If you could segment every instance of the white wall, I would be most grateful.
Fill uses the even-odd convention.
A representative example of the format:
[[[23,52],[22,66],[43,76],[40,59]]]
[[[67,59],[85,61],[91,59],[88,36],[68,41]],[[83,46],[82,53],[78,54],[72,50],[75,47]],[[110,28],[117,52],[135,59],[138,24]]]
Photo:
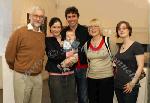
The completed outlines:
[[[12,27],[11,23],[12,17],[11,15],[12,11],[11,12],[12,8],[12,0],[0,0],[0,89],[2,89],[2,84],[3,86],[2,79],[2,56],[5,50],[5,47],[9,37],[10,32],[12,31]]]
[[[10,80],[9,76],[9,72],[7,75],[7,73],[4,75],[3,72],[2,74],[4,68],[3,67],[3,61],[2,56],[4,56],[4,53],[7,42],[9,37],[12,30],[12,0],[0,0],[0,88],[1,90],[4,84],[2,81],[2,77],[5,76],[7,78],[8,79],[4,82],[7,83],[6,81],[9,81]],[[13,99],[8,97],[10,96],[5,96],[6,99],[5,100],[3,96],[3,101],[7,100],[11,101]],[[4,96],[6,92],[3,89],[3,94]],[[7,93],[11,94],[10,92],[12,91],[7,91]],[[7,103],[9,102],[5,102],[3,103]],[[1,75],[3,74],[3,76]],[[4,77],[3,80],[4,81]],[[7,90],[6,88],[5,90]],[[11,103],[10,101],[9,103]]]
[[[0,55],[5,51],[5,47],[10,33],[12,30],[12,14],[11,16],[12,12],[12,0],[0,0]]]

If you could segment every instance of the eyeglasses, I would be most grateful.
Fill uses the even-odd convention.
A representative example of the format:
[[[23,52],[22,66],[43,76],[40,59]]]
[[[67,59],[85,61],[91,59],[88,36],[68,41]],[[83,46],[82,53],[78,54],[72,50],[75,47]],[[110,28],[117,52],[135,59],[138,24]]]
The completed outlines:
[[[42,19],[46,18],[44,16],[36,15],[32,15],[34,19],[35,18],[38,19],[36,18]]]
[[[118,31],[123,30],[129,29],[126,27],[122,27],[124,28],[118,28]]]

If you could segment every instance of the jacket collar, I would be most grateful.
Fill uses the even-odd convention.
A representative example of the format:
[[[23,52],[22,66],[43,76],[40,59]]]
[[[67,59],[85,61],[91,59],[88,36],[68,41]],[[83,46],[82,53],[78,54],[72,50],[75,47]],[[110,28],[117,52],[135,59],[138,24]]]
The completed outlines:
[[[41,32],[40,27],[38,31],[35,31],[31,23],[30,22],[27,26],[27,29],[30,30],[37,32]]]

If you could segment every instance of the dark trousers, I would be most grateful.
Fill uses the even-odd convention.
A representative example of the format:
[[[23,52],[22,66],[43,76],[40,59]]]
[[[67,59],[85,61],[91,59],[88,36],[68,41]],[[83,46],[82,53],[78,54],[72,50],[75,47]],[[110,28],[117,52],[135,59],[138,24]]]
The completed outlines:
[[[129,94],[122,92],[125,90],[121,89],[116,88],[115,91],[116,96],[118,101],[118,103],[136,103],[139,91],[139,87],[137,87],[133,89],[131,93],[127,93]]]
[[[108,77],[110,78],[98,79],[93,79],[89,78],[87,79],[88,83],[88,91],[89,103],[113,103],[114,89],[114,82],[113,78],[114,79],[113,77]]]
[[[77,93],[78,99],[78,103],[88,103],[87,88],[87,84],[86,73],[87,69],[85,68],[81,68],[83,69],[75,69],[75,79],[77,87]]]
[[[75,103],[76,101],[76,92],[75,81],[74,74],[70,74],[72,75],[57,76],[49,76],[49,80],[48,82],[50,93],[51,103]]]

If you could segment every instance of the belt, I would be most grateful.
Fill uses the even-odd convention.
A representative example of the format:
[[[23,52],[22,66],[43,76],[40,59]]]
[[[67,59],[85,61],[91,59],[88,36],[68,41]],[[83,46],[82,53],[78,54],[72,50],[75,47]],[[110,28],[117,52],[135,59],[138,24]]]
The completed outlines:
[[[69,75],[74,74],[74,71],[71,71],[67,72],[57,73],[49,72],[49,75],[59,75],[57,76],[65,75]]]
[[[30,76],[36,76],[42,72],[37,73],[33,73],[25,72],[15,71],[25,75]]]

